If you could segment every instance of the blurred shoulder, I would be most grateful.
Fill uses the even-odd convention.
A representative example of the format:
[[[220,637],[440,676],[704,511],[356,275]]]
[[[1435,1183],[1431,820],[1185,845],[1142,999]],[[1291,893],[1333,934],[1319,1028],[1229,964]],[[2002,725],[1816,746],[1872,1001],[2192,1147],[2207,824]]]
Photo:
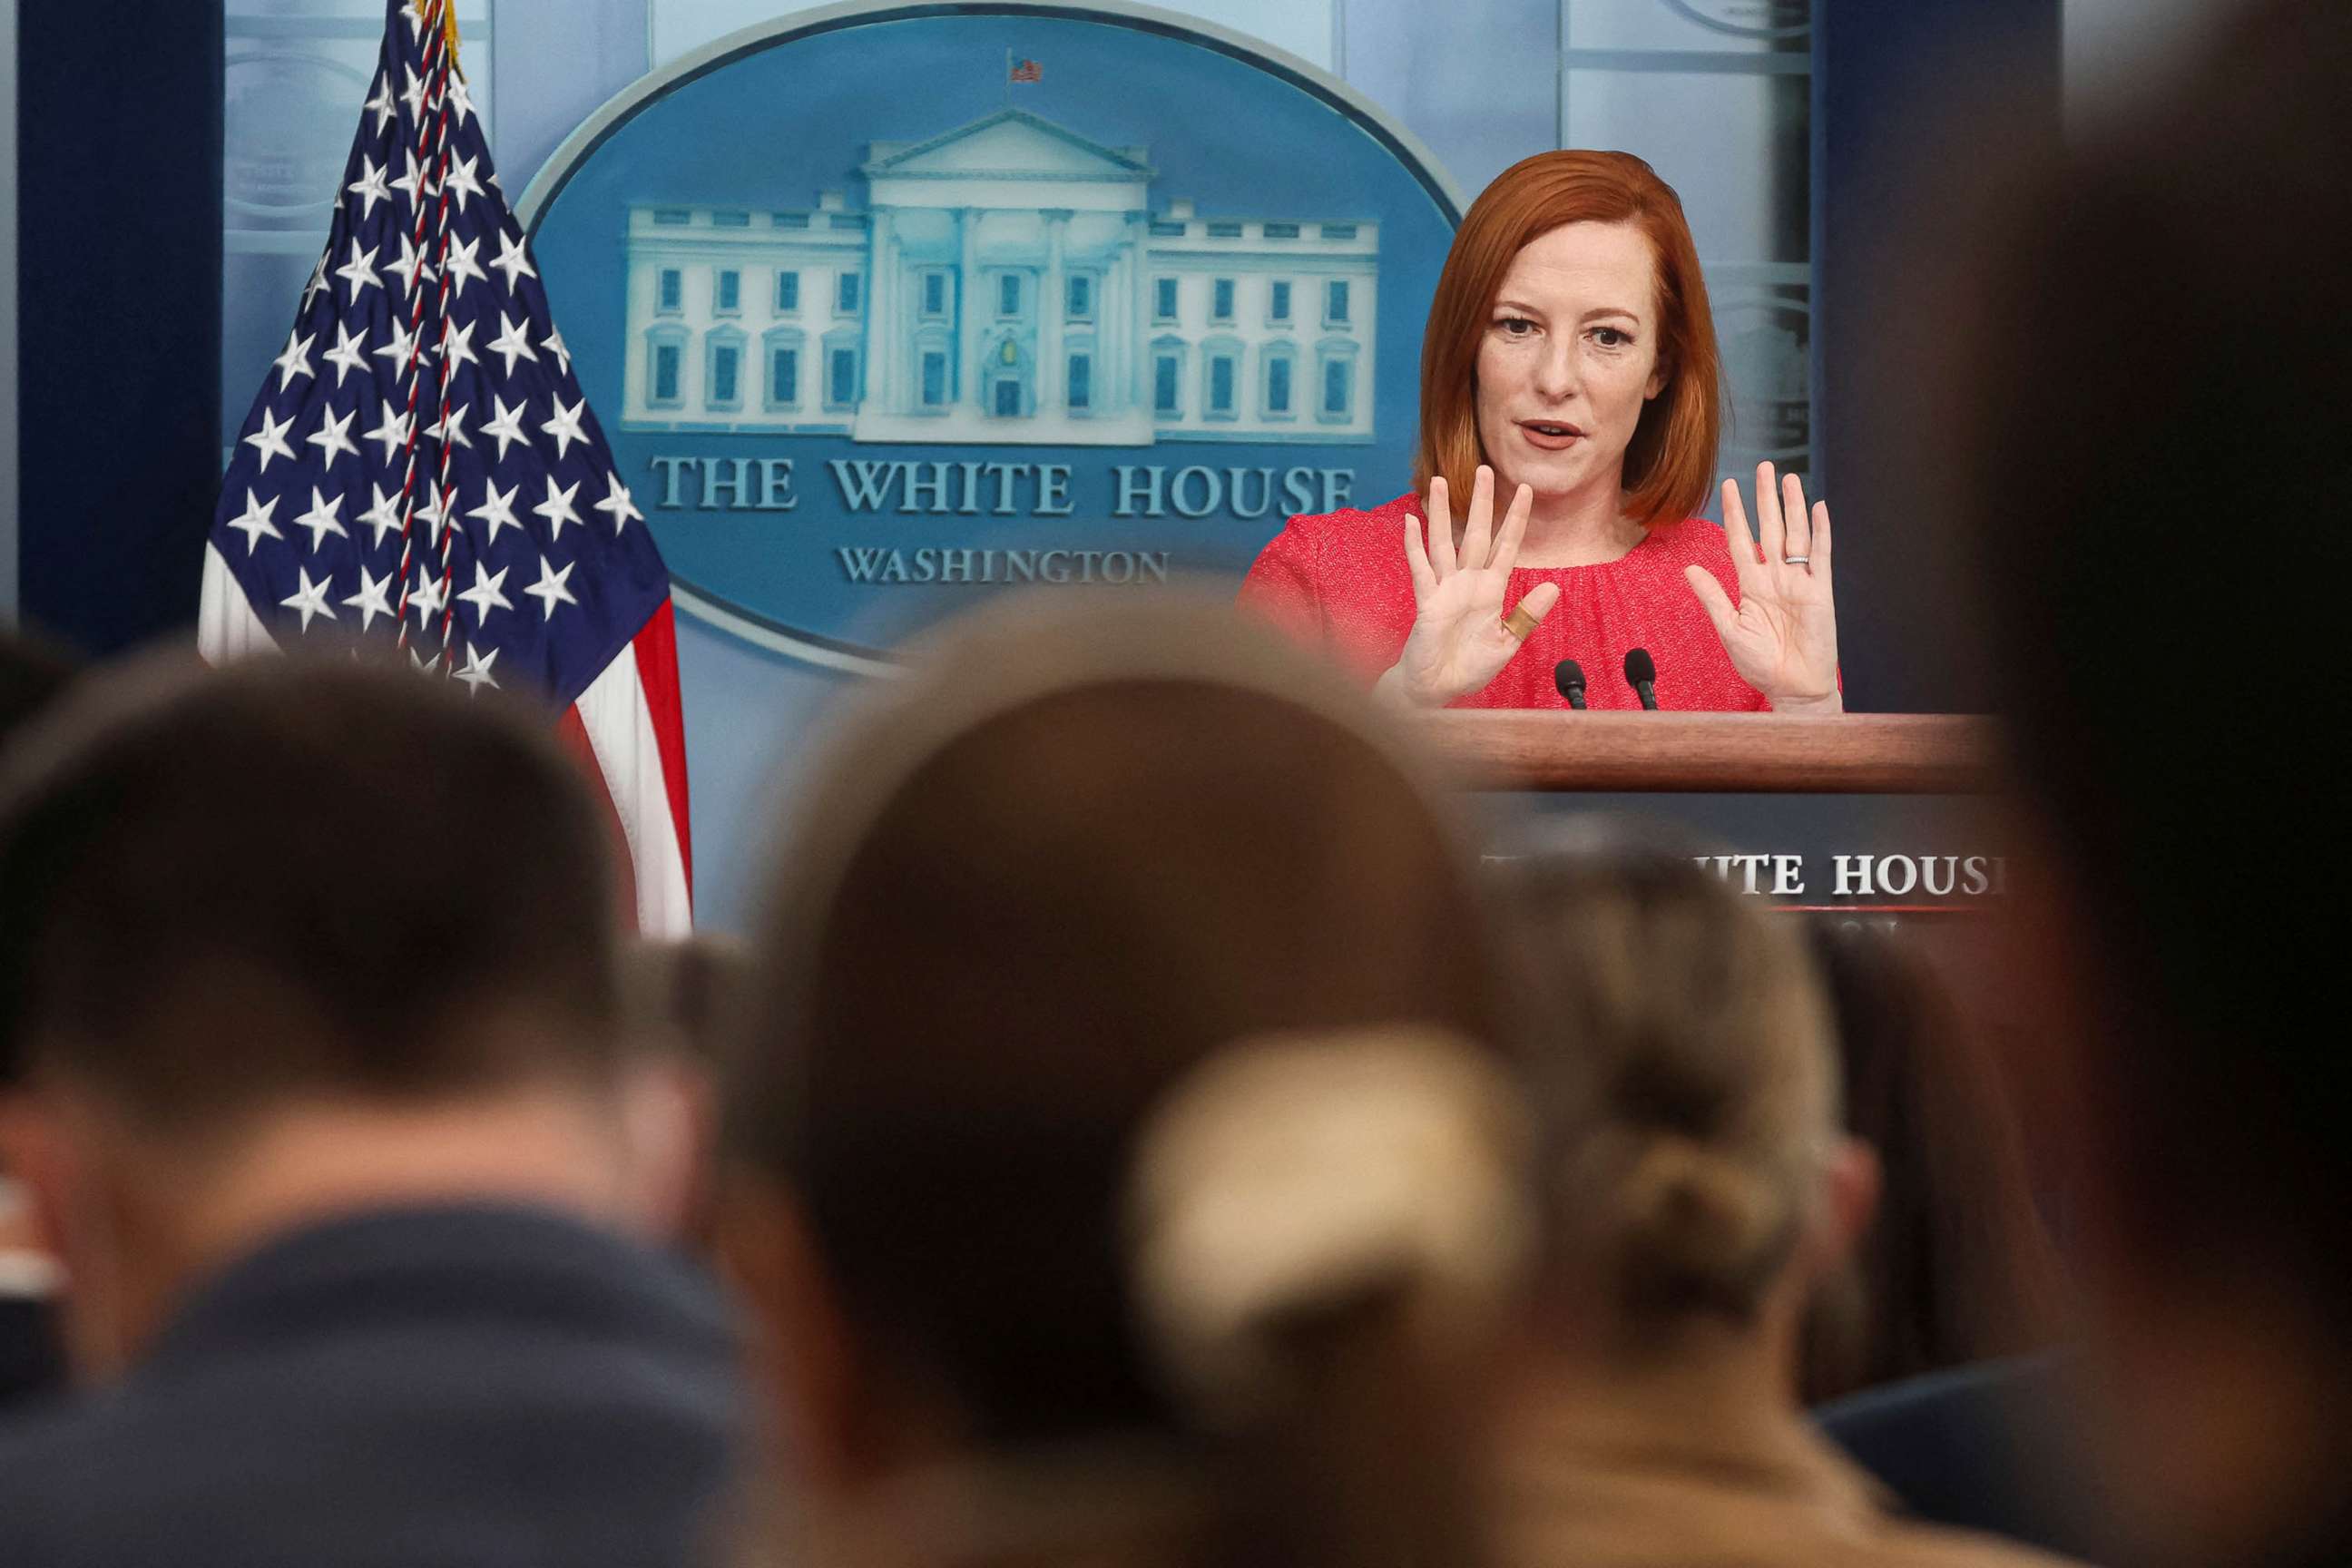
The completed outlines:
[[[2076,1559],[2061,1556],[1997,1536],[1906,1522],[1895,1526],[1866,1548],[1866,1559],[1884,1568],[2083,1568]]]

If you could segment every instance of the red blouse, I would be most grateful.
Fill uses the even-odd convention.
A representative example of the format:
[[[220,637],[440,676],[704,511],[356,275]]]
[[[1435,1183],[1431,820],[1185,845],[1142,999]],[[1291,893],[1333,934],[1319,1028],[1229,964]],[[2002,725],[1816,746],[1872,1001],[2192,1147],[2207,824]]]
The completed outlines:
[[[1639,709],[1639,700],[1622,672],[1627,650],[1645,647],[1656,664],[1655,691],[1660,709],[1708,711],[1759,710],[1769,703],[1737,674],[1708,617],[1683,575],[1685,565],[1699,564],[1715,575],[1736,606],[1741,595],[1722,528],[1696,517],[1652,528],[1641,542],[1616,562],[1580,567],[1513,569],[1507,606],[1545,580],[1560,584],[1561,599],[1488,687],[1453,700],[1452,708],[1565,708],[1553,679],[1558,661],[1573,657],[1583,667],[1591,709]],[[1260,554],[1243,583],[1241,603],[1344,661],[1369,685],[1395,663],[1414,618],[1414,602],[1403,543],[1403,519],[1419,506],[1410,492],[1377,509],[1293,517]]]

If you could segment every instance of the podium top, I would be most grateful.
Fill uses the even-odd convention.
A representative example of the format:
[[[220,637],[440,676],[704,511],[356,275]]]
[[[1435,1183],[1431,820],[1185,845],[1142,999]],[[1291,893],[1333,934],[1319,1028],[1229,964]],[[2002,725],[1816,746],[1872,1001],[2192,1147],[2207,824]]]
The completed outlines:
[[[1418,720],[1427,738],[1473,788],[1533,791],[1972,795],[1992,792],[1999,773],[1999,731],[1990,720],[1971,716],[1930,714],[1850,714],[1813,717],[1756,713],[1583,712],[1559,710],[1448,710]]]

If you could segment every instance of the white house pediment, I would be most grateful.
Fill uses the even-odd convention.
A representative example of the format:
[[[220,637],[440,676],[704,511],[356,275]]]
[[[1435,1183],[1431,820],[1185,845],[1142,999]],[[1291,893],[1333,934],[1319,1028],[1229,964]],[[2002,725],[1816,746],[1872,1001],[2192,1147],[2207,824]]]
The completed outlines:
[[[919,143],[874,143],[863,172],[876,183],[897,178],[999,179],[1131,182],[1149,181],[1153,173],[1135,150],[1115,149],[1097,143],[1021,110],[1006,110]]]

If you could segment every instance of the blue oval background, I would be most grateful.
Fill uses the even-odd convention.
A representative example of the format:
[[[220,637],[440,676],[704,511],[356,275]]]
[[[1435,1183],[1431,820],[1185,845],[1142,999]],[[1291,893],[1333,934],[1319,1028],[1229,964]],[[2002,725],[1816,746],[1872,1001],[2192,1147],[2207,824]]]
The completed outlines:
[[[1318,510],[1335,492],[1318,479],[1311,507],[1278,486],[1266,516],[1115,516],[1115,465],[1345,471],[1345,500],[1370,506],[1408,486],[1423,323],[1457,216],[1438,174],[1328,80],[1180,26],[1121,13],[960,6],[893,8],[776,29],[685,71],[598,129],[533,192],[532,247],[581,377],[680,588],[740,619],[814,647],[870,653],[972,603],[984,586],[858,584],[844,574],[839,549],[1066,549],[1167,552],[1174,573],[1239,573],[1292,510]],[[1011,107],[1108,148],[1142,147],[1152,217],[1188,199],[1199,218],[1380,224],[1370,432],[1354,441],[1160,441],[1133,447],[857,442],[845,436],[635,429],[623,417],[630,210],[650,205],[745,208],[755,214],[817,208],[821,192],[845,191],[850,211],[864,211],[870,143],[920,143]],[[1070,515],[1011,517],[852,512],[842,507],[831,460],[1066,463]],[[792,510],[667,506],[659,458],[793,459]],[[1041,82],[1009,86],[1007,59],[1037,62]],[[741,370],[756,389],[764,369],[754,353]]]

